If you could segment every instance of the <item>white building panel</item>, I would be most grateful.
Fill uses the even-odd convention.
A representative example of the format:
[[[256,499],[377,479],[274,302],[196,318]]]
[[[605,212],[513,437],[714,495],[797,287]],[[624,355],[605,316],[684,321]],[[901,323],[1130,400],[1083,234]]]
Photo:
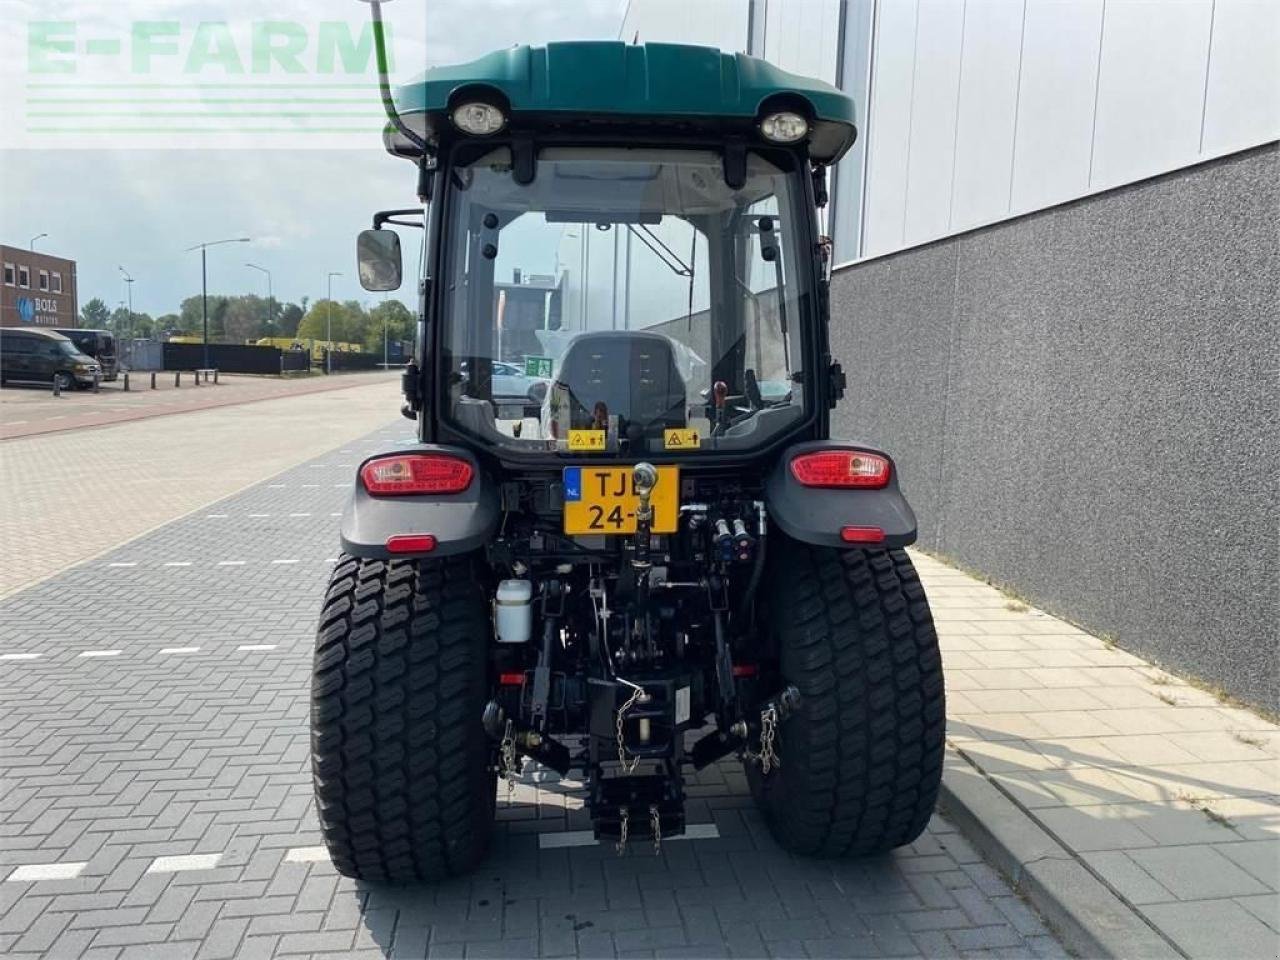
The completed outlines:
[[[894,249],[902,245],[907,188],[907,170],[913,81],[915,72],[915,43],[917,8],[913,0],[880,3],[876,15],[871,104],[864,133],[867,137],[867,163],[862,255],[868,256]]]
[[[1097,70],[1103,21],[1103,0],[1026,0],[1012,175],[1010,213],[1018,213],[1058,203],[1088,193]]]
[[[666,42],[713,46],[729,52],[745,52],[748,44],[748,5],[746,0],[634,0],[628,5],[619,34],[620,39],[630,43],[638,37],[639,42]]]
[[[919,0],[907,176],[904,240],[908,244],[926,241],[947,233],[952,191],[957,109],[965,5],[949,0]]]
[[[1202,154],[1213,156],[1261,144],[1280,137],[1280,3],[1275,0],[1217,0],[1214,8],[1201,149]]]
[[[963,44],[956,128],[954,183],[951,200],[950,230],[959,230],[1007,215],[1009,206],[1022,44],[1024,0],[967,0],[964,13]]]
[[[1155,3],[1150,0],[1111,0],[1106,4],[1099,69],[1090,188],[1103,189],[1181,167],[1198,159],[1214,0],[1183,0]]]

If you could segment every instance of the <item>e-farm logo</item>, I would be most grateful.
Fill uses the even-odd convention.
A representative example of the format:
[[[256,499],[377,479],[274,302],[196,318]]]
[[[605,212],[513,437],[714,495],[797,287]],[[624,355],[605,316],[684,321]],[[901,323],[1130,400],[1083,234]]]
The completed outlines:
[[[25,129],[33,146],[102,144],[104,138],[134,145],[159,145],[154,141],[180,135],[184,147],[214,139],[219,147],[293,145],[302,137],[314,141],[319,134],[332,146],[332,135],[357,135],[365,145],[380,129],[382,114],[376,87],[377,70],[373,28],[367,21],[250,19],[189,22],[177,19],[138,19],[112,21],[32,20],[27,23]],[[390,56],[391,31],[385,31]]]

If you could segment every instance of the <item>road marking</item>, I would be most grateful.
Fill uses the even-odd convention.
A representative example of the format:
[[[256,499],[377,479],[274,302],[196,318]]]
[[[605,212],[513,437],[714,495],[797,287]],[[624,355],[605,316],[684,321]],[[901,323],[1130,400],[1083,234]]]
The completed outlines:
[[[118,656],[122,651],[117,648],[112,650],[93,650],[81,652],[78,656],[80,658],[101,658]]]
[[[332,512],[328,515],[331,517],[338,517],[342,516],[342,512]]]
[[[203,870],[215,868],[223,854],[195,854],[191,855],[163,856],[155,858],[145,873],[168,873],[189,870]]]
[[[198,646],[188,646],[186,647],[174,647],[160,648],[159,654],[181,654],[198,652],[201,648]]]
[[[244,645],[241,645],[236,648],[237,651],[266,651],[275,649],[277,645],[275,644],[248,644]]]
[[[245,565],[247,561],[241,560],[228,560],[226,561],[219,561],[216,566],[236,566]]]
[[[288,514],[292,518],[301,518],[310,517],[312,513],[306,512],[299,512]]]
[[[168,567],[187,567],[192,566],[192,562],[187,561],[183,562],[167,562],[162,565]]]
[[[592,831],[566,831],[539,834],[539,849],[553,849],[584,846],[592,846],[598,843]],[[686,840],[715,839],[719,837],[718,827],[714,824],[692,824],[686,826],[684,835],[664,838],[663,842]],[[648,842],[647,837],[644,842]]]
[[[44,880],[55,880],[72,879],[78,877],[83,870],[87,866],[87,862],[71,862],[67,863],[37,864],[33,865],[21,865],[17,867],[6,877],[6,881],[29,882]]]
[[[109,567],[118,568],[134,567],[137,566],[137,562],[113,562],[108,564]]]
[[[247,515],[250,518],[266,518],[270,516],[270,514],[262,513],[251,513]]]
[[[270,484],[266,487],[269,489],[281,489],[286,487],[286,484],[280,483]]]
[[[319,488],[320,484],[302,484],[301,487],[303,489],[314,489]]]
[[[228,514],[209,514],[211,515],[206,515],[206,519],[224,519],[228,518]]]
[[[0,660],[15,661],[21,660],[22,661],[38,659],[42,655],[38,653],[9,653],[7,654],[0,654]]]
[[[295,848],[287,850],[283,862],[296,863],[307,863],[327,861],[330,859],[327,849],[322,846]]]
[[[300,561],[296,559],[276,559],[271,561],[272,565],[285,565],[296,564]]]

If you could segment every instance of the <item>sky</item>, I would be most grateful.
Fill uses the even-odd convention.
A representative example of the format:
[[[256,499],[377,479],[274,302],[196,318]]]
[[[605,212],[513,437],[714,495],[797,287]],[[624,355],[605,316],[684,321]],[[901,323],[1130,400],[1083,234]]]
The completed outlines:
[[[413,205],[416,173],[408,162],[390,157],[381,149],[381,115],[370,55],[360,47],[369,7],[354,0],[137,0],[49,5],[33,0],[2,0],[7,25],[0,42],[0,242],[24,248],[36,234],[47,233],[35,249],[76,260],[80,305],[97,296],[113,307],[126,297],[121,266],[133,276],[133,309],[156,316],[176,311],[181,300],[200,291],[200,253],[184,251],[198,243],[248,235],[253,242],[212,247],[208,252],[210,293],[266,293],[266,278],[245,263],[270,269],[274,296],[284,302],[325,297],[327,272],[343,273],[332,281],[334,298],[378,302],[354,280],[354,239],[375,210]],[[618,0],[387,0],[382,11],[393,35],[393,81],[407,79],[426,66],[463,60],[515,44],[564,39],[616,39],[626,5]],[[417,238],[406,236],[410,276]]]

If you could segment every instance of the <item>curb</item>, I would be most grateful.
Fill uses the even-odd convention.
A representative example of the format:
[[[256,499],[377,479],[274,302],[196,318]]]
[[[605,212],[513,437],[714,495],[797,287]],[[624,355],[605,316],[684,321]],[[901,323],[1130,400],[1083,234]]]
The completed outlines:
[[[1073,955],[1082,957],[1179,958],[1185,956],[987,777],[948,742],[939,801],[940,810],[1008,880],[1013,888],[1031,902]]]

